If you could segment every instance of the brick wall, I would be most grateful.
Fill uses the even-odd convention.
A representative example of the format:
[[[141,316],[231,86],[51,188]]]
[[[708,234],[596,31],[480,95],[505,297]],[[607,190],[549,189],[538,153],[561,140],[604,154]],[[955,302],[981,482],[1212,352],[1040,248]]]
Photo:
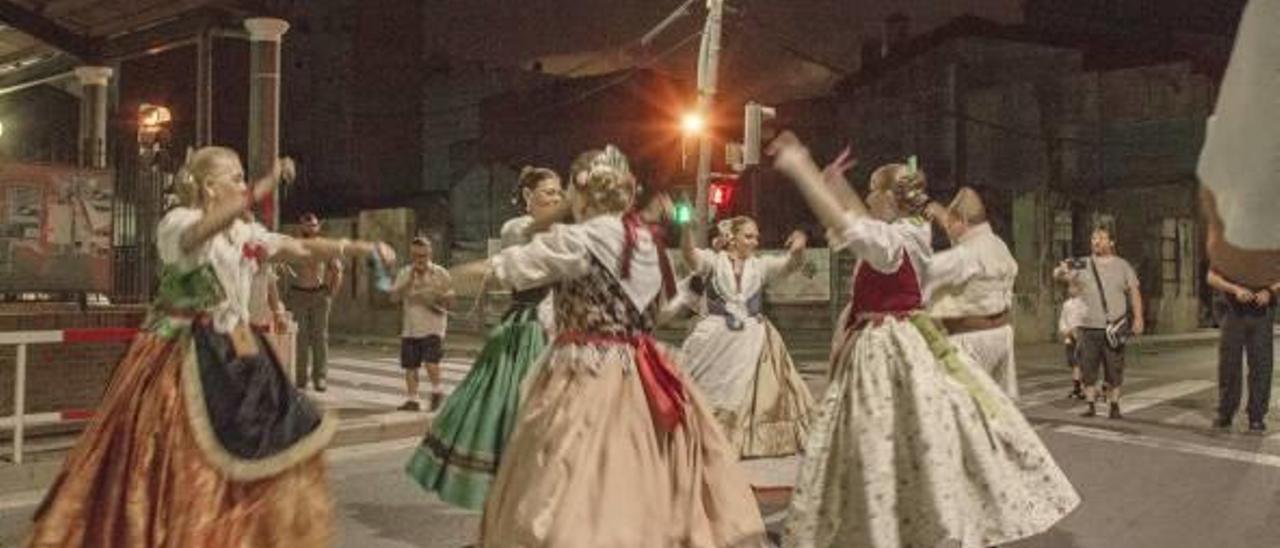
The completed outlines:
[[[28,346],[27,387],[26,406],[29,413],[48,412],[66,409],[93,408],[98,404],[110,373],[127,349],[127,343],[85,343],[81,344],[41,344]],[[70,328],[117,327],[135,327],[141,324],[146,310],[140,306],[116,306],[92,309],[82,312],[74,305],[51,304],[0,305],[0,332],[27,330],[50,330]],[[16,346],[0,346],[0,416],[12,415]]]

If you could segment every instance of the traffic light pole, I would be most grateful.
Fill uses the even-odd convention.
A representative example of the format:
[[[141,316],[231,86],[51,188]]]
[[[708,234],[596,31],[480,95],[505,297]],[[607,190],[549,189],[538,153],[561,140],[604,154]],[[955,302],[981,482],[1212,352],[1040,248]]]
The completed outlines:
[[[709,121],[716,91],[723,9],[723,0],[707,0],[708,14],[702,37],[698,68],[698,113]],[[708,196],[711,173],[712,147],[710,128],[713,124],[708,123],[699,137],[699,158],[696,184],[695,213],[696,221],[695,243],[702,248],[707,245],[707,229],[710,222]]]

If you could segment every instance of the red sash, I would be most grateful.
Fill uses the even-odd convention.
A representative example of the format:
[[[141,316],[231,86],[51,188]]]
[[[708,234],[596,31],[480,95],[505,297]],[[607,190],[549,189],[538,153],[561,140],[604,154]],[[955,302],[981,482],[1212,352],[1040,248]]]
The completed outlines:
[[[635,351],[635,364],[655,426],[661,432],[673,432],[683,424],[687,396],[684,392],[683,384],[675,371],[675,366],[660,350],[654,338],[648,335],[625,336],[574,332],[563,332],[557,338],[557,344],[616,344],[632,346]]]

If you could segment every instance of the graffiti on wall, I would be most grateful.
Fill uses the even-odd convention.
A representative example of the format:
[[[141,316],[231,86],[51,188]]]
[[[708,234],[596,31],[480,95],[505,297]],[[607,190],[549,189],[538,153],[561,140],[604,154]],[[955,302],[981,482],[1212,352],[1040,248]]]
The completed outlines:
[[[111,286],[112,221],[113,183],[111,172],[66,166],[13,163],[2,163],[0,167],[0,292],[31,291],[79,291],[108,292]]]

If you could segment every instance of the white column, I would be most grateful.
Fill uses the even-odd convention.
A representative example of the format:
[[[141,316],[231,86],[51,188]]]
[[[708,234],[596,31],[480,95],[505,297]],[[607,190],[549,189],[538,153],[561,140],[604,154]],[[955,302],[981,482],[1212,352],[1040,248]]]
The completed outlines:
[[[266,17],[245,19],[244,24],[250,35],[250,56],[251,60],[248,153],[247,161],[251,180],[266,174],[279,154],[280,78],[280,58],[282,38],[289,28],[289,24],[284,20]],[[261,221],[273,229],[279,228],[279,190],[262,203]]]

